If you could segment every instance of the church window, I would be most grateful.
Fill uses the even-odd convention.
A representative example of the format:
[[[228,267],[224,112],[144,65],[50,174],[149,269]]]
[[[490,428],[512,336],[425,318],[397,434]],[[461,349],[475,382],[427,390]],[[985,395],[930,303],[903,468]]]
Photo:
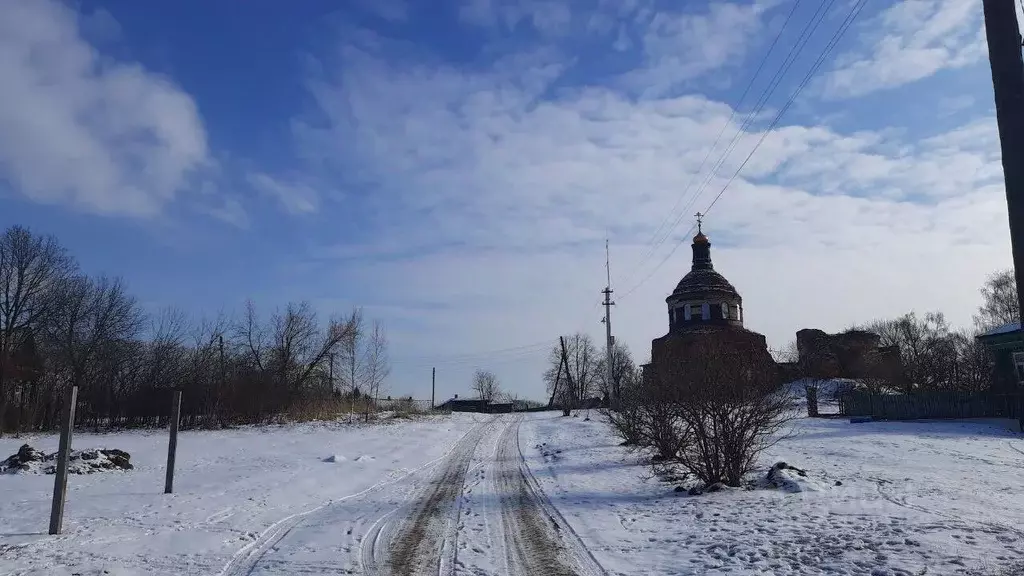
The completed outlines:
[[[729,312],[729,308],[728,304],[723,302],[722,304],[721,302],[721,314],[723,319],[729,319],[730,315]]]
[[[706,303],[701,304],[701,308],[702,320],[706,320],[710,319],[710,304]]]
[[[684,319],[687,321],[691,320],[691,310],[689,305],[685,305],[683,306],[684,314]]]

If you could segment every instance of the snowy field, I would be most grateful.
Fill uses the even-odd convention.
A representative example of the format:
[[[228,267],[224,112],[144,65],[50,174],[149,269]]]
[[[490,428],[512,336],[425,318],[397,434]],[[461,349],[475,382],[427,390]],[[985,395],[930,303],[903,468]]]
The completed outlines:
[[[650,478],[649,468],[638,464],[638,456],[625,451],[596,412],[591,421],[546,413],[523,423],[520,432],[524,456],[547,494],[609,574],[856,575],[953,574],[997,574],[1024,561],[1024,438],[991,425],[955,423],[886,423],[852,424],[845,420],[797,419],[789,436],[763,458],[764,468],[779,460],[804,469],[821,490],[790,493],[774,490],[733,490],[693,497],[672,492],[674,486]]]
[[[763,457],[763,468],[779,460],[808,471],[803,492],[733,490],[691,497],[652,477],[637,455],[624,450],[596,411],[590,421],[547,413],[523,415],[457,415],[375,425],[311,424],[181,434],[175,495],[162,495],[166,433],[76,434],[76,448],[119,448],[130,452],[136,470],[70,477],[64,535],[46,536],[53,475],[0,475],[0,575],[162,575],[387,574],[400,555],[411,574],[430,564],[447,574],[490,576],[505,574],[644,575],[999,575],[1009,567],[1024,565],[1024,438],[991,425],[958,423],[849,423],[844,420],[796,419],[789,436]],[[56,448],[55,436],[0,439],[0,458],[15,452],[24,441],[49,452]]]
[[[383,492],[388,485],[398,485],[447,454],[482,415],[453,415],[367,426],[312,424],[180,433],[174,495],[163,495],[167,431],[132,432],[98,435],[78,433],[73,440],[76,448],[118,448],[130,452],[135,471],[69,476],[63,535],[46,536],[53,485],[53,475],[0,475],[0,575],[199,575],[245,573],[249,557],[268,552],[264,544],[287,530],[300,515],[363,492]],[[0,459],[15,453],[24,442],[48,452],[57,450],[56,435],[0,439]]]

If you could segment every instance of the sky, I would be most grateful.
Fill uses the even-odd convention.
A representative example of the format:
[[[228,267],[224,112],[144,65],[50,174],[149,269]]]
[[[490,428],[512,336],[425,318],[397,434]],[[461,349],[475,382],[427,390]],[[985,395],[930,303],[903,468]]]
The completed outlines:
[[[702,211],[715,266],[743,295],[746,328],[765,334],[771,347],[783,348],[802,327],[831,331],[912,311],[942,311],[954,325],[969,326],[987,274],[1011,265],[1005,196],[980,0],[869,0],[858,13],[859,0],[750,0],[673,2],[657,0],[308,0],[286,5],[268,0],[184,0],[156,3],[127,0],[0,0],[0,227],[20,224],[61,239],[89,273],[120,276],[148,311],[174,306],[196,317],[238,312],[249,298],[266,315],[290,301],[309,300],[324,318],[359,307],[387,326],[393,368],[387,387],[393,393],[428,399],[433,366],[440,398],[467,393],[474,369],[493,370],[505,389],[526,398],[542,398],[547,353],[559,335],[584,331],[603,343],[601,291],[606,286],[605,239],[610,247],[614,333],[641,362],[650,356],[650,341],[668,331],[665,298],[689,268],[695,212]]]

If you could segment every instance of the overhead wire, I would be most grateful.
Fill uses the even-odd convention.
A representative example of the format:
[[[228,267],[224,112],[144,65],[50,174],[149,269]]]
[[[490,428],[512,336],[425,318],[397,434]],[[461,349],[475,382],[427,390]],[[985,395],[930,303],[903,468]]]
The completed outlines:
[[[814,76],[864,8],[867,0],[856,0],[847,16],[829,41],[796,89],[762,134],[750,152],[719,192],[711,203],[702,213],[706,214],[717,202],[737,177],[767,137],[771,133],[802,91]],[[830,0],[825,11],[820,10],[822,4],[808,23],[811,27],[809,34],[801,36],[789,53],[794,57],[786,61],[773,79],[772,85],[762,95],[758,108],[752,111],[748,119],[740,129],[725,153],[694,197],[694,202],[710,182],[717,170],[725,161],[734,148],[739,136],[745,132],[746,127],[778,86],[778,81],[791,67],[796,57],[807,43],[836,0]],[[624,298],[633,293],[654,275],[673,255],[696,225],[694,223],[677,243],[675,243],[671,251],[638,283],[625,292],[620,298]],[[676,225],[681,219],[681,215],[677,220]],[[809,29],[805,25],[805,32]]]
[[[761,113],[768,101],[774,94],[784,76],[792,66],[836,0],[830,0],[827,4],[823,2],[818,4],[818,8],[804,26],[795,42],[790,48],[780,67],[769,81],[768,85],[762,92],[754,106],[734,134],[726,147],[697,189],[691,196],[684,209],[676,213],[676,218],[668,232],[650,249],[651,256],[669,237],[720,170],[754,121]],[[640,284],[642,284],[653,275],[653,270]],[[696,225],[692,225],[684,237],[692,231]],[[625,293],[622,297],[632,293],[636,287]],[[670,212],[669,219],[674,212]]]
[[[687,195],[722,138],[725,132],[732,123],[742,105],[778,44],[783,34],[793,17],[802,0],[795,0],[791,9],[771,44],[765,53],[737,103],[733,108],[728,119],[724,124],[696,170],[691,176],[682,193],[677,198],[676,202],[647,242],[648,249],[633,268],[624,277],[628,279],[632,277],[638,268],[642,267],[664,241],[678,223],[678,219],[672,229],[666,231],[664,236],[660,236],[661,232],[672,217],[677,211],[681,202]]]
[[[415,367],[424,367],[437,366],[456,367],[473,365],[502,363],[510,361],[517,361],[548,353],[558,343],[558,334],[545,340],[507,348],[447,355],[441,354],[405,356],[392,360],[393,364]],[[574,332],[581,332],[585,331],[589,316],[601,305],[601,301],[595,298],[593,305],[587,309],[586,315],[576,323]]]
[[[735,108],[672,210],[655,232],[651,239],[660,238],[644,258],[644,262],[665,242],[682,219],[682,213],[688,210],[713,179],[718,170],[726,161],[740,138],[762,109],[809,40],[836,0],[821,3],[769,84],[719,159],[668,231],[659,236],[666,223],[687,193],[720,141],[722,136],[735,117],[739,104]],[[435,355],[406,358],[395,363],[411,365],[439,365],[452,366],[476,364],[485,359],[489,363],[501,363],[521,360],[549,350],[553,344],[552,339],[503,349],[444,356]],[[818,70],[863,9],[867,0],[856,0],[850,13],[805,76],[803,80],[761,136],[753,148],[703,213],[710,211],[737,177]],[[796,0],[783,25],[740,99],[741,104],[745,99],[793,16],[801,0]],[[654,275],[671,257],[682,243],[681,239],[674,245],[672,250],[645,278],[621,295],[620,299],[629,296]],[[587,316],[602,303],[596,300],[588,310]],[[697,226],[691,225],[684,238]]]

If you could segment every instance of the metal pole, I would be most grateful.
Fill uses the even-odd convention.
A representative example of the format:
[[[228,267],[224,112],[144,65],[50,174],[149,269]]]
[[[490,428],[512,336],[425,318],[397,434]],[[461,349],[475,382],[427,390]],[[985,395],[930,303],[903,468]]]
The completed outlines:
[[[1021,52],[1021,37],[1014,0],[983,0],[983,6],[1002,156],[1009,221],[1011,244],[1020,313],[1024,313],[1024,63]]]
[[[49,531],[50,536],[61,533],[66,490],[69,455],[71,444],[77,398],[78,386],[72,386],[67,399],[59,444],[58,457],[54,485]]]
[[[435,406],[436,377],[436,366],[432,370],[432,381],[431,404],[431,410],[433,410]]]
[[[180,409],[182,394],[182,390],[174,390],[172,397],[172,413],[170,425],[170,433],[168,449],[165,484],[165,494],[169,494],[173,492],[173,482],[177,442],[177,437],[179,425]]]
[[[603,304],[605,308],[605,317],[603,321],[606,327],[606,381],[608,385],[609,400],[611,404],[615,404],[616,391],[615,388],[613,362],[613,339],[611,329],[610,308],[615,303],[611,301],[611,295],[613,291],[610,287],[610,259],[608,247],[608,241],[606,238],[606,262],[607,284],[606,289],[602,292],[606,295]]]

